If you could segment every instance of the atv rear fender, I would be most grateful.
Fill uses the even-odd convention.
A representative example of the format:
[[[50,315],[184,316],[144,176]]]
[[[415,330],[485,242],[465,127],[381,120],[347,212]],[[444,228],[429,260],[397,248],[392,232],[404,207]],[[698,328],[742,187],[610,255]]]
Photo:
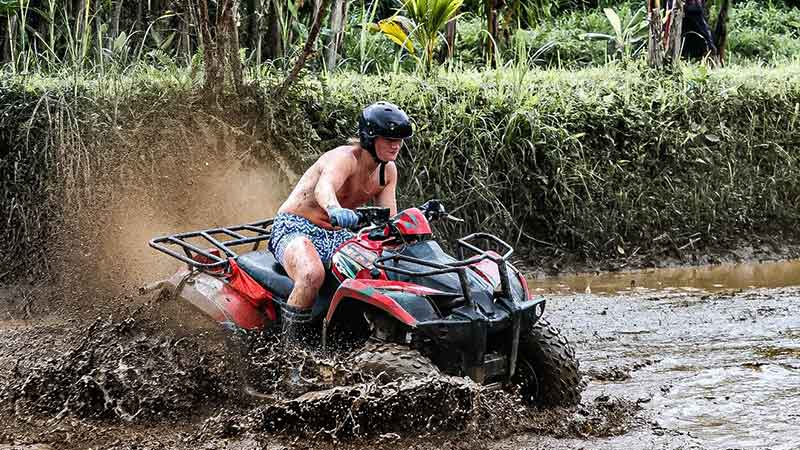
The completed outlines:
[[[232,323],[241,328],[250,330],[266,328],[274,319],[270,313],[274,314],[270,308],[264,308],[233,289],[229,283],[221,277],[198,271],[191,271],[187,268],[181,268],[172,277],[152,284],[142,289],[143,292],[165,289],[176,298],[187,302],[218,323]]]

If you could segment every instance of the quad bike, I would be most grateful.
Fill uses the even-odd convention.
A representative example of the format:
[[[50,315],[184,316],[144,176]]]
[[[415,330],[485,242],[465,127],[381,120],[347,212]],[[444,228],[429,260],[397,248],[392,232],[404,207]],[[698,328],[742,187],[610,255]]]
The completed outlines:
[[[495,386],[517,386],[526,401],[539,405],[575,405],[580,399],[578,365],[573,348],[559,331],[542,318],[546,300],[531,298],[525,277],[508,261],[514,250],[500,239],[488,233],[476,233],[457,240],[457,260],[444,252],[433,236],[430,223],[443,219],[454,219],[439,201],[432,200],[417,208],[410,208],[390,218],[388,208],[358,208],[358,232],[334,253],[326,278],[311,312],[323,349],[345,338],[365,346],[355,359],[366,368],[375,367],[403,374],[424,375],[437,370],[452,375],[469,377],[478,383]],[[164,236],[151,240],[149,245],[187,264],[170,278],[149,286],[146,290],[166,289],[229,329],[268,330],[281,321],[279,303],[287,300],[294,284],[271,253],[258,247],[270,238],[272,219],[253,223]],[[500,251],[482,249],[479,242]],[[233,251],[247,247],[246,253]]]

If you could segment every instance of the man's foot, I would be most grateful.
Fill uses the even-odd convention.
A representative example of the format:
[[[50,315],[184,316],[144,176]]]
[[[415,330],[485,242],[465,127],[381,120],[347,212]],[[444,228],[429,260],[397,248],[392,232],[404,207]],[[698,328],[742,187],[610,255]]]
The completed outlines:
[[[305,347],[310,345],[313,340],[313,328],[311,324],[311,308],[303,309],[287,304],[280,304],[280,309],[281,333],[284,346],[289,347]]]

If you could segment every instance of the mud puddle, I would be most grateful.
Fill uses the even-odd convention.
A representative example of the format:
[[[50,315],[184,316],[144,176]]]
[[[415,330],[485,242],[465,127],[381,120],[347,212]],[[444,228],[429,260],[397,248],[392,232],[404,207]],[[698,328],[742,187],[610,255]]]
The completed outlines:
[[[201,322],[175,316],[189,312],[162,304],[145,313],[131,304],[115,318],[32,317],[18,306],[0,326],[0,445],[31,446],[44,443],[56,449],[289,448],[417,449],[618,448],[800,448],[800,323],[793,313],[800,298],[800,288],[705,291],[683,282],[683,289],[627,289],[624,294],[549,293],[546,314],[576,344],[586,385],[582,402],[577,408],[544,410],[525,408],[513,394],[484,390],[464,380],[443,378],[388,383],[354,374],[345,359],[323,355],[271,352],[269,341],[256,348],[248,365],[257,372],[251,382],[268,395],[261,399],[243,398],[238,383],[242,373],[227,342]],[[293,379],[303,380],[304,386],[288,383]],[[534,280],[531,289],[542,287]]]
[[[800,446],[800,325],[796,310],[800,297],[800,287],[774,289],[739,290],[714,293],[669,291],[603,295],[582,294],[554,297],[547,302],[551,320],[562,324],[575,343],[586,375],[590,380],[584,395],[589,398],[600,395],[621,396],[642,405],[651,425],[651,432],[643,435],[636,432],[596,443],[593,448],[645,448],[654,445],[661,448],[697,447],[714,449],[745,448],[796,449]],[[558,441],[553,446],[565,445],[569,442]]]
[[[772,288],[794,286],[800,285],[800,259],[776,262],[733,264],[706,266],[646,269],[622,272],[584,273],[530,280],[531,290],[542,294],[555,293],[593,293],[602,294],[641,293],[665,291],[692,292],[716,292],[735,289]]]

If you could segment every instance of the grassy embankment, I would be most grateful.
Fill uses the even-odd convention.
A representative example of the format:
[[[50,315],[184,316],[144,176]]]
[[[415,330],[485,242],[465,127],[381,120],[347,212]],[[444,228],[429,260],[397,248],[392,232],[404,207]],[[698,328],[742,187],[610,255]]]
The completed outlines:
[[[133,177],[156,189],[165,169],[157,169],[170,148],[152,151],[153,136],[142,136],[137,148],[124,131],[148,123],[150,133],[170,121],[198,114],[224,118],[229,125],[252,137],[251,143],[224,157],[273,161],[277,153],[299,169],[317,154],[353,134],[354,119],[362,105],[384,97],[404,106],[417,123],[416,134],[400,161],[402,201],[406,206],[434,196],[445,200],[467,223],[459,232],[482,229],[497,233],[522,249],[538,248],[536,255],[570,254],[586,260],[647,254],[673,256],[696,249],[727,247],[756,236],[772,236],[777,241],[796,238],[800,184],[798,157],[800,102],[800,66],[790,64],[774,68],[736,67],[710,72],[693,66],[674,76],[659,76],[631,64],[573,71],[541,71],[522,68],[493,72],[458,72],[427,79],[401,75],[369,76],[342,73],[323,84],[308,82],[285,102],[275,102],[268,80],[262,80],[250,98],[227,103],[224,111],[194,95],[195,85],[188,72],[162,73],[147,71],[116,79],[81,79],[5,78],[0,89],[3,198],[3,272],[10,272],[29,255],[45,248],[64,213],[77,211],[82,203],[102,204],[115,193],[97,188],[96,178]]]

